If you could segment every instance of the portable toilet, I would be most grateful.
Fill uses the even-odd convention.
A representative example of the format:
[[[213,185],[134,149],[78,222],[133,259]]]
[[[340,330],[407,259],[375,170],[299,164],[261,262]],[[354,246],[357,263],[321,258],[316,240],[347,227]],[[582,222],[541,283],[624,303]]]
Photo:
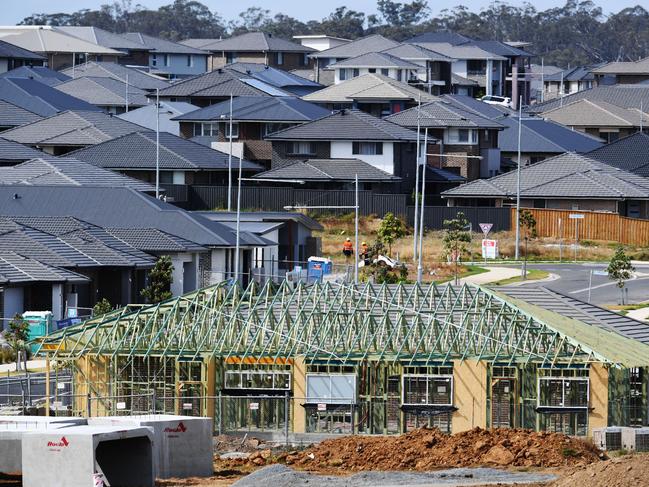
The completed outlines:
[[[310,281],[314,280],[317,281],[321,281],[325,275],[328,275],[332,273],[333,264],[331,259],[319,257],[308,257],[308,280]]]
[[[53,326],[53,315],[51,311],[25,311],[22,316],[24,320],[28,323],[28,338],[30,341],[49,334],[54,331]],[[31,352],[34,353],[38,347],[37,345],[32,345]]]

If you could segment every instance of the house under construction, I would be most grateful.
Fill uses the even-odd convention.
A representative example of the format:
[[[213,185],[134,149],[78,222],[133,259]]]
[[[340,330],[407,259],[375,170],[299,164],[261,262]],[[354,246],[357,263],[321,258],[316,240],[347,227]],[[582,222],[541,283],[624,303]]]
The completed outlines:
[[[217,429],[273,430],[285,428],[294,432],[325,432],[400,433],[419,426],[433,425],[452,433],[476,427],[521,427],[586,436],[595,428],[611,425],[648,425],[649,326],[617,314],[540,287],[502,288],[498,290],[478,286],[338,284],[334,283],[252,285],[244,289],[224,282],[155,305],[128,307],[45,337],[39,352],[59,361],[70,361],[74,371],[74,413],[86,414],[87,403],[93,403],[91,414],[124,414],[150,411],[214,416]]]

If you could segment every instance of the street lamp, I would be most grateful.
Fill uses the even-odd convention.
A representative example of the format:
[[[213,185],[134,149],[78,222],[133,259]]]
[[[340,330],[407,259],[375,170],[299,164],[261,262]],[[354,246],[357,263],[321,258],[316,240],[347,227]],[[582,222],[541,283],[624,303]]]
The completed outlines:
[[[359,233],[358,229],[359,225],[359,202],[358,179],[357,173],[355,176],[355,206],[317,206],[295,205],[290,205],[284,206],[284,209],[288,211],[307,209],[354,209],[355,213],[355,238],[354,267],[354,280],[355,284],[358,284],[358,252],[359,248],[358,241]]]

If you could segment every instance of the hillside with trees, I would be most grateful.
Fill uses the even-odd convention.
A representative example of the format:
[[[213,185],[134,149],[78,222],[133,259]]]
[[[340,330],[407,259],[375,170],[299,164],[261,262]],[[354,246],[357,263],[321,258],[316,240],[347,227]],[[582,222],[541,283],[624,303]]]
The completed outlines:
[[[568,66],[618,60],[636,60],[649,55],[649,12],[641,6],[627,8],[608,15],[591,1],[568,0],[564,6],[540,11],[528,2],[518,7],[505,2],[494,1],[489,8],[473,11],[462,5],[433,16],[426,0],[414,0],[409,3],[381,0],[376,1],[378,14],[370,15],[344,7],[337,8],[324,19],[303,21],[282,13],[271,14],[269,10],[254,6],[240,13],[235,19],[227,20],[197,0],[177,0],[156,10],[148,10],[139,5],[133,6],[131,0],[122,0],[101,6],[98,10],[83,9],[72,13],[35,14],[22,20],[23,25],[71,25],[94,26],[116,32],[140,32],[173,40],[202,37],[214,38],[261,30],[289,40],[293,35],[322,33],[352,39],[377,32],[400,41],[422,32],[437,30],[452,30],[479,39],[519,40],[532,42],[532,52],[544,57],[547,64]]]

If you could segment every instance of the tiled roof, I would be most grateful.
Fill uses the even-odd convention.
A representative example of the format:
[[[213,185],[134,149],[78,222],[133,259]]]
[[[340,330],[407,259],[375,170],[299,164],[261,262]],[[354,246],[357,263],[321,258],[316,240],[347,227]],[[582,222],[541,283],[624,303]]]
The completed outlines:
[[[11,43],[0,40],[0,58],[11,58],[28,60],[37,61],[42,61],[46,59],[43,56],[29,50],[20,47]]]
[[[637,61],[625,62],[612,62],[592,69],[592,73],[599,74],[645,74],[649,74],[649,58],[645,58]]]
[[[53,87],[72,78],[58,71],[53,70],[43,66],[21,66],[0,74],[0,77],[17,78],[31,78],[39,82]]]
[[[147,252],[194,252],[206,250],[206,248],[196,243],[154,228],[140,228],[136,229],[130,228],[107,228],[106,231],[117,238],[140,250]]]
[[[649,179],[618,169],[585,156],[572,153],[565,153],[525,167],[521,169],[521,198],[563,198],[586,199],[649,199]],[[488,179],[476,180],[446,191],[442,195],[446,197],[515,198],[517,187],[517,171],[513,171]]]
[[[544,81],[555,81],[559,82],[563,80],[564,82],[571,81],[577,81],[594,80],[594,76],[592,72],[592,68],[587,66],[580,66],[569,69],[561,71],[551,74],[544,74]]]
[[[58,90],[97,106],[114,106],[123,107],[126,103],[127,89],[128,91],[128,105],[135,107],[146,106],[149,102],[145,91],[129,84],[128,86],[122,81],[108,77],[98,77],[84,76],[75,78],[60,84],[55,87]]]
[[[570,317],[599,328],[617,333],[649,345],[649,325],[620,314],[608,309],[602,308],[546,288],[541,286],[509,286],[497,288],[499,291],[507,295],[524,301],[554,312],[566,317]]]
[[[649,86],[641,84],[628,84],[624,85],[619,84],[615,85],[600,85],[587,90],[583,90],[563,97],[547,101],[543,103],[532,105],[527,110],[532,113],[543,113],[552,109],[566,105],[578,100],[586,99],[592,102],[597,102],[602,101],[623,108],[632,108],[639,109],[642,104],[645,107],[649,107]]]
[[[153,103],[143,107],[133,109],[118,115],[118,118],[134,123],[150,130],[156,130],[157,126],[160,132],[168,132],[179,136],[179,126],[178,122],[171,121],[172,118],[180,115],[194,111],[199,109],[199,107],[185,102],[173,102],[164,100],[159,102],[159,108],[155,109],[157,104]]]
[[[403,43],[380,52],[395,56],[407,60],[426,60],[433,61],[452,62],[453,59],[419,45],[407,43]]]
[[[148,48],[140,42],[131,40],[119,35],[96,27],[88,26],[56,26],[55,29],[64,33],[107,48],[123,50],[145,50]]]
[[[255,97],[244,96],[234,98],[232,103],[233,121],[257,121],[298,122],[309,121],[321,118],[331,113],[328,109],[294,97]],[[200,121],[223,121],[222,117],[229,117],[230,109],[230,100],[221,102],[178,116],[173,120],[185,121],[189,120]]]
[[[358,68],[387,68],[422,69],[423,67],[386,52],[370,52],[351,58],[347,58],[341,61],[328,65],[330,69],[351,67]]]
[[[593,101],[586,99],[581,99],[570,102],[558,107],[543,112],[543,117],[567,126],[590,127],[600,126],[605,127],[635,127],[640,125],[641,115],[645,120],[649,119],[647,113],[642,114],[638,109],[632,108],[629,109],[617,106],[601,100]]]
[[[350,103],[355,100],[417,100],[421,97],[422,102],[432,101],[438,98],[414,87],[380,74],[370,73],[353,78],[325,88],[303,97],[304,100],[319,103]]]
[[[218,69],[213,71],[191,78],[173,84],[167,88],[160,90],[160,97],[229,97],[231,94],[235,96],[268,96],[268,93],[260,89],[254,87],[240,80],[242,75],[233,70],[223,69]]]
[[[352,140],[375,141],[414,141],[418,137],[415,132],[383,119],[377,118],[359,110],[345,109],[336,112],[320,119],[280,131],[268,136],[268,140]]]
[[[468,45],[464,44],[460,45],[453,45],[448,43],[438,42],[433,43],[425,42],[417,42],[415,44],[444,55],[451,58],[460,60],[465,59],[474,60],[472,59],[483,60],[497,60],[504,61],[508,58],[486,50],[474,45]]]
[[[446,30],[439,30],[441,31],[428,32],[420,34],[407,40],[406,43],[446,43],[454,45],[462,44],[473,40],[471,38],[455,32]]]
[[[452,72],[451,77],[451,84],[455,86],[479,86],[479,83],[475,80],[460,76]]]
[[[517,47],[512,46],[502,42],[494,40],[471,40],[462,45],[472,45],[484,50],[501,56],[518,57],[533,57],[533,54]]]
[[[401,179],[379,169],[368,163],[358,159],[311,159],[293,163],[286,166],[270,170],[255,176],[261,178],[284,179],[296,179],[308,181],[354,181],[357,174],[359,182],[393,182]]]
[[[649,178],[649,135],[641,132],[637,132],[633,134],[596,149],[586,154],[589,157],[623,170],[628,171],[641,176]]]
[[[8,251],[0,253],[0,284],[21,284],[35,282],[60,282],[83,283],[91,280],[87,277],[65,269],[45,264],[36,260],[22,256],[14,252]]]
[[[31,28],[25,29],[18,27],[2,28],[2,40],[18,46],[33,52],[42,53],[84,53],[101,55],[124,56],[123,52],[98,45],[68,34],[55,30],[47,25],[40,28]]]
[[[539,118],[523,118],[521,124],[521,150],[525,153],[545,153],[560,154],[566,152],[586,153],[602,145],[602,141],[585,133],[570,129],[552,121]],[[498,146],[502,152],[518,152],[518,117],[500,117],[497,122],[505,125],[505,129],[499,134]]]
[[[163,89],[169,86],[169,82],[164,79],[137,69],[128,67],[120,64],[109,62],[88,61],[88,62],[61,71],[70,77],[78,78],[86,76],[94,77],[111,78],[125,83],[127,79],[130,86],[145,90]]]
[[[0,127],[14,127],[34,122],[43,118],[35,113],[7,101],[0,99]]]
[[[149,184],[91,164],[70,158],[65,159],[45,156],[40,152],[40,156],[14,166],[0,167],[0,185],[48,185],[107,187],[127,187],[146,192],[154,192],[155,188]]]
[[[101,109],[75,97],[66,94],[52,87],[33,79],[25,78],[18,78],[0,77],[0,100],[6,101],[44,117],[48,117],[60,112],[67,110],[80,110],[101,112]]]
[[[183,54],[205,55],[209,54],[207,52],[178,43],[143,34],[139,33],[125,33],[120,35],[129,40],[142,44],[154,53]]]
[[[69,153],[65,156],[85,161],[95,166],[111,169],[143,169],[150,170],[156,168],[156,133],[151,131],[140,131],[115,138],[106,142]],[[160,144],[159,161],[159,167],[164,170],[228,170],[228,155],[224,153],[180,137],[162,131],[159,135]],[[254,163],[244,160],[242,164],[242,169],[250,171],[257,171],[262,168]],[[232,164],[238,168],[238,159],[234,158]]]
[[[293,73],[259,63],[254,63],[236,62],[225,66],[225,69],[235,70],[243,75],[249,76],[269,84],[278,88],[300,86],[316,88],[321,87],[321,85],[311,80]],[[308,71],[313,73],[313,69]]]
[[[279,38],[263,32],[251,32],[224,39],[192,39],[182,42],[187,45],[198,46],[202,49],[214,52],[232,51],[233,52],[299,52],[308,53],[313,51],[313,49],[302,45]]]
[[[414,107],[389,116],[384,119],[405,127],[416,128],[419,122],[421,127],[438,128],[449,127],[472,128],[488,128],[503,129],[503,124],[481,116],[471,111],[459,108],[446,101],[439,100],[422,104],[420,111],[418,107]]]
[[[142,127],[101,112],[67,111],[62,113],[19,127],[2,132],[2,137],[14,141],[31,145],[62,145],[81,146],[97,144],[130,133],[141,131]]]
[[[0,137],[0,161],[21,162],[43,156],[42,152],[22,144],[4,139]],[[3,110],[3,106],[0,102],[0,114]]]
[[[310,57],[321,58],[350,58],[373,52],[378,52],[398,46],[400,43],[384,37],[378,34],[374,34],[322,51],[312,53]]]
[[[63,217],[71,216],[104,228],[126,228],[131,229],[154,228],[199,244],[208,247],[224,247],[233,248],[236,244],[236,233],[224,226],[160,200],[129,188],[36,186],[4,187],[0,186],[0,214],[15,217],[35,217],[52,216],[58,222]],[[245,247],[269,245],[268,241],[242,232],[241,245]]]

